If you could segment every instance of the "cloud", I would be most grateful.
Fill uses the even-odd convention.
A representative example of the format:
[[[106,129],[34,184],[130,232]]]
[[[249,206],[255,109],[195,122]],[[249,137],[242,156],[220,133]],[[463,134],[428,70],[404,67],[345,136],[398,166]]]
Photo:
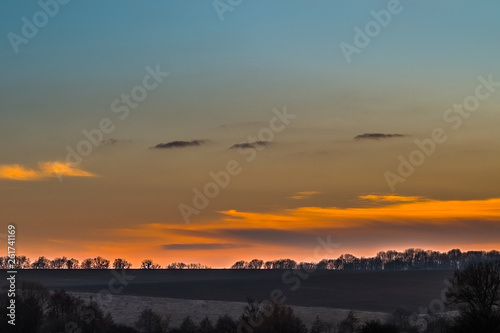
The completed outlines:
[[[420,200],[424,198],[420,196],[410,196],[388,195],[375,195],[371,194],[369,195],[363,195],[358,197],[359,199],[375,201],[382,202],[412,202]]]
[[[118,145],[124,143],[129,143],[133,141],[131,140],[126,140],[111,138],[107,139],[105,139],[100,142],[100,145],[107,146],[113,146]]]
[[[208,141],[206,140],[194,140],[190,141],[173,141],[166,143],[160,143],[153,147],[155,149],[164,149],[177,148],[181,148],[193,146],[198,146]]]
[[[166,250],[211,250],[230,249],[234,249],[248,247],[247,245],[236,244],[226,243],[190,243],[186,244],[170,244],[162,245],[162,248]]]
[[[299,200],[304,199],[311,196],[316,195],[321,193],[322,192],[314,191],[301,191],[297,192],[292,196],[288,198]]]
[[[302,207],[276,212],[259,213],[255,212],[245,212],[233,210],[220,212],[226,215],[226,222],[236,222],[241,225],[243,223],[249,226],[260,226],[264,225],[269,228],[299,228],[303,227],[314,228],[327,226],[331,228],[353,228],[377,224],[388,224],[392,225],[409,224],[416,226],[420,224],[434,225],[459,223],[467,221],[484,221],[500,225],[500,198],[496,198],[477,200],[439,200],[429,199],[413,201],[416,197],[400,197],[409,199],[394,203],[394,199],[388,201],[386,205],[374,207],[351,207],[347,208],[331,207]]]
[[[145,248],[152,246],[179,254],[184,258],[202,258],[205,263],[216,262],[223,267],[242,259],[247,260],[258,257],[265,260],[271,260],[286,256],[295,260],[311,261],[311,257],[318,245],[318,238],[324,239],[331,234],[331,240],[342,247],[331,252],[320,251],[320,256],[332,258],[343,253],[351,253],[359,255],[375,255],[378,251],[392,249],[400,250],[412,247],[428,248],[442,251],[457,247],[471,249],[491,249],[500,247],[498,236],[500,229],[500,198],[469,200],[439,200],[414,196],[371,195],[362,197],[358,200],[373,200],[379,204],[375,206],[360,206],[355,203],[345,208],[335,207],[314,207],[306,206],[290,209],[275,209],[268,211],[245,211],[233,210],[221,211],[222,217],[196,225],[156,223],[128,229],[109,229],[109,236],[118,236],[122,240],[131,240],[143,242]],[[216,250],[220,250],[224,255],[213,257]]]
[[[47,176],[63,176],[84,177],[92,177],[96,176],[91,173],[74,167],[70,163],[64,162],[60,162],[57,161],[53,162],[42,162],[38,164],[43,174]]]
[[[0,178],[6,179],[26,181],[38,180],[38,179],[42,178],[39,172],[35,170],[28,169],[18,164],[14,164],[10,165],[0,165]]]
[[[236,144],[235,144],[229,148],[232,149],[237,149],[239,148],[244,149],[255,148],[259,146],[264,147],[271,143],[268,141],[256,141],[254,142],[248,142]]]
[[[89,172],[73,167],[70,163],[57,161],[51,161],[47,162],[39,162],[39,170],[29,169],[18,164],[6,165],[0,165],[0,179],[4,179],[20,181],[39,181],[62,176],[79,177],[95,177],[95,175]]]
[[[394,134],[374,133],[363,133],[365,134],[358,135],[353,139],[358,140],[367,139],[376,140],[390,138],[405,137],[408,135],[398,134]]]

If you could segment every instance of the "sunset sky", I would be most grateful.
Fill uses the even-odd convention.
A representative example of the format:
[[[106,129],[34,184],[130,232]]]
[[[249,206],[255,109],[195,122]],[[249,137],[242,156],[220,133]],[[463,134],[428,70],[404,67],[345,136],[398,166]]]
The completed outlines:
[[[339,246],[325,257],[335,258],[344,253],[372,257],[379,251],[414,247],[437,250],[500,250],[500,3],[496,1],[289,1],[243,1],[233,8],[228,1],[70,1],[66,4],[48,0],[45,11],[36,1],[4,1],[0,6],[0,141],[0,196],[2,245],[9,224],[17,225],[17,252],[34,260],[39,256],[126,258],[137,267],[147,257],[163,265],[180,261],[226,268],[238,260],[291,258],[297,260],[313,260],[319,237],[330,237]]]

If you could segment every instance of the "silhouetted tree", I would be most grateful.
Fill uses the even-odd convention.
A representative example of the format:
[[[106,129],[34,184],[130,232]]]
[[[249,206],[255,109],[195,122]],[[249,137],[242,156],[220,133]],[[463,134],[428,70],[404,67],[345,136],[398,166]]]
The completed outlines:
[[[191,263],[187,265],[187,269],[210,269],[210,267],[208,266],[203,265],[200,263]]]
[[[456,270],[452,279],[450,287],[446,294],[448,302],[460,306],[461,314],[457,320],[457,324],[454,329],[458,332],[481,332],[485,333],[494,332],[500,332],[500,314],[498,308],[500,305],[500,261],[490,261],[488,262],[474,262],[470,264],[463,270]]]
[[[93,259],[93,268],[98,269],[108,269],[109,267],[110,261],[106,259],[99,256]]]
[[[180,330],[181,333],[196,333],[197,331],[197,327],[193,320],[189,317],[191,316],[186,316],[188,317],[184,318],[183,322],[181,323]]]
[[[342,320],[339,324],[339,333],[352,333],[354,332],[359,321],[359,320],[352,311],[350,311],[345,319]]]
[[[316,264],[312,262],[301,262],[297,265],[297,269],[300,269],[312,271],[316,269],[317,269],[317,264]]]
[[[232,333],[236,332],[237,326],[237,325],[233,319],[226,314],[227,315],[221,316],[219,316],[215,326],[215,332],[220,333]]]
[[[83,260],[81,264],[81,268],[84,269],[92,269],[93,267],[93,259],[89,258],[87,258]]]
[[[161,315],[155,312],[151,309],[146,309],[141,312],[138,319],[135,324],[135,325],[141,332],[146,333],[164,333],[168,331],[168,327],[170,322],[170,317],[166,315]]]
[[[297,268],[297,264],[296,261],[289,259],[278,259],[273,262],[272,268],[275,269],[293,269]]]
[[[55,269],[61,269],[66,266],[67,259],[66,257],[62,257],[62,258],[57,257],[50,261],[50,268]]]
[[[115,258],[113,265],[114,269],[128,269],[133,265],[127,261],[127,260],[119,258],[117,258],[116,260]]]
[[[252,330],[253,333],[307,333],[307,329],[301,320],[301,319],[295,316],[292,308],[282,305],[269,302],[260,302],[250,298],[248,298],[248,303],[245,308],[240,320],[241,320],[240,324],[243,332],[246,332]]]
[[[248,264],[248,268],[251,269],[261,269],[264,263],[263,260],[256,259],[252,259]]]
[[[52,332],[64,332],[68,330],[67,327],[73,326],[77,327],[80,321],[80,317],[79,313],[83,306],[83,301],[68,294],[63,290],[56,290],[49,298],[46,314],[47,314],[47,331]]]
[[[46,269],[50,267],[50,260],[44,257],[45,256],[40,256],[36,261],[31,264],[31,267],[34,269]]]
[[[142,261],[140,269],[160,269],[161,267],[161,265],[155,263],[151,260],[150,259],[146,259]]]
[[[231,269],[244,269],[248,267],[248,263],[246,261],[240,260],[242,261],[238,261],[231,266]]]
[[[167,267],[167,269],[184,269],[188,266],[185,263],[181,262],[176,262],[169,264]]]
[[[8,288],[4,287],[0,293],[0,302],[5,312],[2,316],[0,327],[0,331],[5,332],[19,333],[30,332],[36,333],[41,331],[44,319],[44,312],[47,301],[48,302],[50,295],[49,291],[42,285],[36,282],[19,280],[16,283],[15,310],[15,325],[8,324],[8,320],[13,319],[9,317],[10,310],[7,309],[10,304],[11,297],[8,297]]]
[[[79,261],[76,259],[72,258],[66,261],[66,265],[67,269],[77,269],[79,266]]]
[[[212,321],[207,317],[206,317],[200,322],[199,326],[198,331],[200,333],[214,333],[214,327]]]

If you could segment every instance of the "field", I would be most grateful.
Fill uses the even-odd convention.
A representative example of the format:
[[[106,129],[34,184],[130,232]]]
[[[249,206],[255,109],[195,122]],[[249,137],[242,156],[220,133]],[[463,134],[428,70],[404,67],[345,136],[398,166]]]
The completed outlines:
[[[236,319],[241,313],[248,297],[264,300],[270,299],[270,292],[279,288],[286,299],[285,304],[293,306],[298,315],[309,325],[318,314],[324,320],[335,322],[344,317],[348,310],[355,310],[361,319],[383,318],[397,308],[405,308],[415,312],[420,307],[427,307],[432,300],[439,299],[442,291],[445,287],[444,280],[452,276],[453,271],[397,271],[393,272],[345,271],[317,271],[301,277],[297,271],[290,272],[277,270],[126,270],[127,285],[119,283],[120,274],[111,270],[20,270],[17,279],[35,280],[52,290],[64,289],[86,299],[99,298],[104,309],[111,312],[116,322],[132,324],[140,311],[147,307],[171,314],[174,327],[184,317],[188,315],[198,320],[206,316],[215,319],[220,315],[227,313]],[[107,292],[99,294],[103,289]]]

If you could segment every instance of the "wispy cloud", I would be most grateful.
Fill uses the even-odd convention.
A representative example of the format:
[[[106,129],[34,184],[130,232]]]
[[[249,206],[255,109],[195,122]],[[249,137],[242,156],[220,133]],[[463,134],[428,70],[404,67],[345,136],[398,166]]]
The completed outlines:
[[[500,243],[497,236],[500,230],[500,198],[472,200],[437,200],[429,198],[405,197],[394,198],[378,196],[374,199],[381,200],[381,205],[366,207],[302,207],[259,212],[231,210],[221,211],[222,217],[200,225],[147,224],[133,229],[114,229],[108,231],[113,235],[119,234],[122,240],[141,240],[145,247],[153,245],[184,257],[209,258],[213,260],[213,251],[226,251],[219,261],[247,259],[258,256],[264,259],[275,259],[281,255],[284,247],[288,257],[303,258],[304,249],[314,248],[317,237],[323,235],[333,235],[335,242],[342,241],[343,252],[367,249],[374,252],[394,248],[431,246],[440,243],[441,248],[460,245],[474,248],[473,244],[490,243],[492,248],[498,247]]]
[[[162,248],[166,250],[210,250],[231,249],[236,249],[241,248],[248,247],[248,245],[237,244],[227,243],[188,243],[186,244],[170,244],[162,245]]]
[[[151,148],[158,149],[162,149],[181,148],[193,146],[198,146],[202,144],[207,142],[209,140],[194,140],[190,141],[173,141],[166,143],[161,143]]]
[[[133,141],[131,140],[126,140],[111,138],[100,141],[102,142],[100,144],[100,145],[107,146],[114,146],[125,143],[130,143]]]
[[[0,178],[6,179],[26,181],[37,180],[41,178],[40,172],[32,169],[28,169],[18,164],[13,164],[11,165],[0,165]]]
[[[261,213],[257,212],[244,212],[233,210],[220,212],[226,215],[226,221],[240,224],[261,226],[264,222],[267,227],[283,227],[290,228],[307,226],[309,228],[320,227],[341,228],[380,224],[404,224],[411,223],[415,225],[420,224],[429,224],[433,225],[456,223],[460,220],[464,221],[475,220],[489,221],[498,224],[500,216],[500,198],[495,198],[480,200],[436,200],[432,199],[414,200],[420,197],[399,197],[408,198],[395,203],[395,198],[386,201],[386,205],[374,207],[351,207],[347,208],[329,207],[301,207],[278,212]]]
[[[4,179],[20,181],[39,181],[62,176],[77,177],[95,177],[94,174],[72,166],[70,163],[58,161],[51,161],[47,162],[39,162],[39,170],[30,169],[18,164],[4,165],[0,165],[0,179]]]
[[[299,200],[307,198],[314,195],[320,194],[322,192],[314,191],[301,191],[297,192],[292,196],[288,198]]]
[[[384,202],[411,202],[418,201],[423,199],[423,197],[419,196],[411,196],[389,195],[377,195],[372,194],[368,195],[362,195],[358,197],[360,199],[373,201]]]
[[[256,141],[254,142],[248,142],[236,144],[235,144],[229,148],[232,149],[236,149],[240,148],[243,149],[247,149],[259,147],[266,147],[266,146],[271,143],[268,141]]]
[[[394,134],[374,133],[363,133],[365,134],[358,135],[353,139],[357,140],[361,140],[366,139],[376,140],[390,138],[406,137],[408,135],[398,134]]]

